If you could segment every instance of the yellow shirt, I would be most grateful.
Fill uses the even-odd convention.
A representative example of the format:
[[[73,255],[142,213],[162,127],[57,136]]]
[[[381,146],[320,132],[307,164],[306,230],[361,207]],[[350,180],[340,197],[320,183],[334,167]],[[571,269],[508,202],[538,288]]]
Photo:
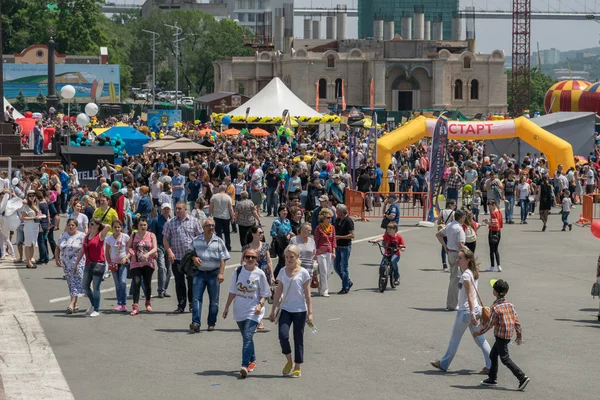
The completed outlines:
[[[108,224],[111,228],[113,220],[118,219],[118,215],[116,211],[112,208],[109,209],[107,213],[100,208],[96,208],[93,214],[93,218],[96,218],[100,220],[104,224]],[[112,227],[111,229],[108,234],[112,234]]]
[[[232,206],[235,206],[235,187],[233,184],[229,184],[227,187],[226,192],[231,198],[232,202]]]

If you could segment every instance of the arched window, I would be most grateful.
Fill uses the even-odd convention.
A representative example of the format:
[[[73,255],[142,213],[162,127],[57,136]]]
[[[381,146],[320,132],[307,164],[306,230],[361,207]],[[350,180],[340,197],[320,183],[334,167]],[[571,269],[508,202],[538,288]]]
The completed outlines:
[[[471,67],[471,61],[470,57],[465,57],[463,61],[463,68],[468,69],[472,68]]]
[[[335,58],[334,56],[330,54],[327,58],[327,68],[335,68]]]
[[[335,98],[341,98],[342,96],[342,86],[343,82],[341,78],[337,78],[335,82]]]
[[[463,84],[462,80],[458,79],[455,81],[454,94],[454,99],[457,100],[462,100],[463,98]]]
[[[319,98],[322,99],[326,99],[327,97],[327,83],[326,79],[322,78],[319,81]]]
[[[471,100],[478,100],[479,98],[479,84],[478,80],[474,79],[471,83],[470,96]]]

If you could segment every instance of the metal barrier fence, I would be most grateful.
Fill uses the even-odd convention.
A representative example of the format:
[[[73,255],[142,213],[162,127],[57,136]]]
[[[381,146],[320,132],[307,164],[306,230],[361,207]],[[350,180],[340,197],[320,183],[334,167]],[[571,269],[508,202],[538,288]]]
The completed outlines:
[[[582,212],[579,220],[577,223],[584,225],[589,225],[595,220],[600,220],[600,193],[596,193],[592,194],[587,194],[583,195],[583,203]]]
[[[374,219],[383,218],[385,209],[385,201],[390,194],[395,194],[398,198],[398,204],[400,212],[400,219],[417,218],[425,221],[427,217],[427,192],[375,192],[365,193],[350,189],[346,189],[346,204],[350,216],[366,221],[371,218]]]

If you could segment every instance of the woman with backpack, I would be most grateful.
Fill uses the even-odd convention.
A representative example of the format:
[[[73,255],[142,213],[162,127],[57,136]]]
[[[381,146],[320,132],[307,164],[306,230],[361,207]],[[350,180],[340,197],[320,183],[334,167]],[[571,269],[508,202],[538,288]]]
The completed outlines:
[[[236,268],[233,273],[228,297],[223,314],[223,319],[227,318],[230,305],[234,302],[233,315],[243,338],[242,349],[242,362],[240,370],[240,375],[243,380],[249,372],[253,372],[256,366],[256,357],[253,337],[257,327],[264,317],[264,306],[266,299],[271,296],[270,286],[265,274],[258,266],[258,253],[253,248],[249,248],[244,251],[242,258],[242,265]]]

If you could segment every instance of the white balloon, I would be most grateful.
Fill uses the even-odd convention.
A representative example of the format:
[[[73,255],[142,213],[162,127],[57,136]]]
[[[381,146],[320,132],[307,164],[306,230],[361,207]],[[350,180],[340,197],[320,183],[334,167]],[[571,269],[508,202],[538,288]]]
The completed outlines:
[[[85,113],[89,116],[91,117],[97,115],[98,111],[98,106],[94,103],[88,103],[85,107]]]
[[[13,186],[17,186],[19,183],[19,179],[16,177],[12,179],[12,184]]]
[[[75,88],[71,85],[66,85],[62,87],[61,92],[61,96],[65,99],[72,99],[75,95],[76,91]]]
[[[77,115],[76,121],[79,127],[83,128],[87,126],[87,125],[90,121],[89,117],[85,114],[83,113],[81,113]]]

